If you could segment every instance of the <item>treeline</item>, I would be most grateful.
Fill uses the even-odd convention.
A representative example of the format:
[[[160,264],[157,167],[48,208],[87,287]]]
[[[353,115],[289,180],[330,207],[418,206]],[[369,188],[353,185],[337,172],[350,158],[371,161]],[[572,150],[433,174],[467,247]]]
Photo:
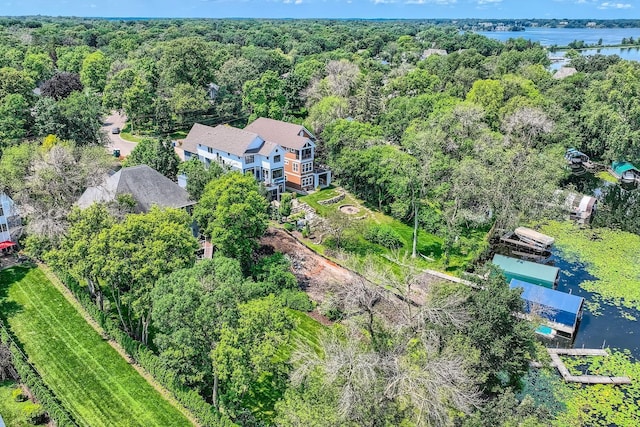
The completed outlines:
[[[609,56],[577,57],[572,62],[579,72],[564,79],[553,79],[545,49],[521,38],[502,43],[474,34],[418,21],[323,21],[167,20],[131,21],[52,19],[9,20],[2,20],[0,39],[0,179],[3,190],[24,206],[28,235],[24,243],[31,255],[44,260],[86,288],[86,299],[129,340],[153,351],[153,372],[171,372],[171,384],[197,393],[196,405],[242,425],[467,425],[546,423],[554,416],[545,406],[517,394],[533,351],[529,326],[510,315],[523,307],[496,273],[479,293],[433,285],[423,307],[397,306],[395,318],[380,310],[380,301],[394,300],[385,291],[366,283],[350,283],[333,296],[342,319],[311,351],[291,338],[298,325],[290,310],[308,311],[314,306],[300,289],[285,258],[256,251],[268,219],[268,205],[253,178],[192,161],[179,166],[171,145],[165,138],[141,142],[126,164],[149,163],[174,180],[178,169],[189,176],[189,194],[199,202],[192,216],[182,211],[157,209],[135,215],[127,198],[81,211],[72,207],[85,188],[99,182],[113,163],[101,145],[100,124],[104,111],[123,109],[133,132],[164,136],[176,130],[187,131],[193,122],[244,124],[261,116],[304,124],[317,138],[319,160],[331,166],[339,183],[381,211],[441,237],[445,256],[483,244],[469,235],[475,230],[494,231],[557,214],[550,202],[563,177],[563,150],[574,146],[602,160],[639,160],[640,65]],[[196,242],[189,228],[194,218],[217,251],[214,260],[195,263]],[[378,281],[408,294],[417,279],[408,273],[401,280],[383,277]]]

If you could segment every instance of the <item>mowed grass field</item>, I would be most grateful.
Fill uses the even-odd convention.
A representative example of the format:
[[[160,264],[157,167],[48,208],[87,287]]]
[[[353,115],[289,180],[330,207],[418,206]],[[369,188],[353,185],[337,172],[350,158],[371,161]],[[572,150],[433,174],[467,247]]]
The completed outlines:
[[[0,271],[0,311],[32,362],[41,373],[44,380],[81,424],[92,427],[103,426],[191,426],[190,422],[158,392],[87,323],[78,312],[49,281],[39,268],[19,266]]]

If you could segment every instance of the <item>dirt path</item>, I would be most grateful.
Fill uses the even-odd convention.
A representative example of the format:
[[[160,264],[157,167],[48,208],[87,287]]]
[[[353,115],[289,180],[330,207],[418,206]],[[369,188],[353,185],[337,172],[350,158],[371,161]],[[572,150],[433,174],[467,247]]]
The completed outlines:
[[[366,280],[361,276],[314,252],[285,231],[271,227],[260,241],[262,252],[280,252],[288,255],[291,260],[293,272],[304,291],[308,294],[310,299],[319,304],[323,302],[329,293],[337,293],[356,280]],[[391,322],[400,322],[407,305],[399,297],[391,292],[387,292],[388,297],[380,301],[376,306],[378,312]],[[414,290],[412,297],[418,298],[420,293]]]
[[[263,250],[280,252],[288,255],[291,260],[293,272],[302,287],[312,300],[318,303],[322,303],[328,293],[337,291],[342,284],[348,283],[358,278],[354,273],[315,253],[283,230],[270,228],[260,241]]]

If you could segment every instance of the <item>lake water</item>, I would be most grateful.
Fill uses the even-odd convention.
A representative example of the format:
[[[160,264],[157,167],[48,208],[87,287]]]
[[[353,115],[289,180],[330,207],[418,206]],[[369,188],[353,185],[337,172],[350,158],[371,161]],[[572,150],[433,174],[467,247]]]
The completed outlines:
[[[569,261],[563,257],[561,252],[554,248],[550,262],[561,270],[557,290],[584,297],[586,302],[582,319],[573,344],[564,338],[558,338],[548,345],[566,347],[571,346],[577,348],[601,348],[603,344],[607,347],[621,349],[629,349],[636,359],[640,361],[640,311],[627,308],[621,308],[603,301],[598,301],[599,306],[594,314],[591,310],[590,304],[596,301],[595,295],[581,288],[580,284],[585,281],[598,279],[589,274],[584,264]],[[622,187],[599,179],[590,174],[579,176],[572,176],[566,183],[572,185],[576,191],[586,194],[592,195],[598,199],[598,205],[593,222],[594,226],[602,226],[614,220],[612,216],[624,212],[633,215],[637,208],[637,202],[640,197],[640,188],[631,186]],[[620,223],[619,227],[628,231],[638,231],[635,227],[629,228],[629,224]],[[622,314],[629,314],[639,320],[632,320]]]
[[[576,29],[570,28],[528,28],[524,31],[516,32],[477,32],[489,38],[505,41],[511,38],[524,38],[535,42],[539,42],[544,46],[566,46],[574,40],[581,40],[588,44],[597,44],[600,38],[605,45],[620,44],[623,38],[627,38],[632,37],[636,39],[640,38],[640,28],[591,29],[585,28]]]
[[[640,28],[587,29],[549,28],[527,28],[526,31],[516,32],[477,32],[489,38],[505,41],[511,38],[524,38],[535,42],[539,42],[544,46],[565,46],[575,40],[581,40],[588,44],[597,44],[600,38],[603,44],[620,44],[623,38],[629,38],[640,39]],[[593,55],[597,54],[608,55],[617,55],[626,60],[635,61],[640,61],[640,46],[638,47],[616,47],[587,49],[580,51],[582,55]],[[555,71],[568,63],[568,61],[554,61],[550,68]],[[564,57],[566,51],[558,50],[549,55],[553,57]]]

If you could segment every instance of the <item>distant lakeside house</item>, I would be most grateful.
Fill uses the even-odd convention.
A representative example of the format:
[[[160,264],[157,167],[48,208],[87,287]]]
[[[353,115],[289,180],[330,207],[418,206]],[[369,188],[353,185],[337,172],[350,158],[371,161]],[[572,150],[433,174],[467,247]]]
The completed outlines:
[[[136,166],[123,168],[105,179],[101,185],[87,188],[76,204],[83,210],[95,203],[110,203],[117,202],[120,195],[130,195],[135,202],[133,213],[144,213],[149,211],[153,205],[163,208],[171,208],[184,209],[189,212],[196,203],[190,199],[186,191],[168,178],[147,165]]]
[[[252,174],[258,182],[262,182],[269,192],[271,197],[277,199],[286,188],[304,192],[319,187],[325,187],[331,184],[331,171],[318,167],[315,163],[315,137],[303,126],[266,118],[259,118],[241,130],[224,124],[213,127],[195,123],[186,138],[178,142],[176,150],[184,161],[197,158],[207,165],[216,162],[231,169]]]

